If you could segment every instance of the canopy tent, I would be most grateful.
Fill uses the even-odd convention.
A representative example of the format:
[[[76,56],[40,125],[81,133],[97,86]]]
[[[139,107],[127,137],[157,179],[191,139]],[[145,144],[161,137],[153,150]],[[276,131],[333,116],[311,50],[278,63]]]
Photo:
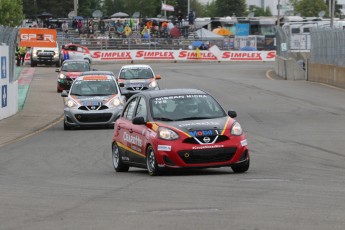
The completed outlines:
[[[117,18],[128,17],[130,16],[126,13],[122,12],[116,12],[118,13],[113,13],[115,14],[111,15],[111,18]]]
[[[224,37],[220,35],[214,33],[204,28],[202,28],[200,29],[195,31],[196,36],[200,39],[208,39],[219,40],[224,39]]]
[[[213,32],[219,35],[226,36],[230,36],[231,34],[231,32],[227,29],[223,27],[219,27],[215,29],[211,32]]]

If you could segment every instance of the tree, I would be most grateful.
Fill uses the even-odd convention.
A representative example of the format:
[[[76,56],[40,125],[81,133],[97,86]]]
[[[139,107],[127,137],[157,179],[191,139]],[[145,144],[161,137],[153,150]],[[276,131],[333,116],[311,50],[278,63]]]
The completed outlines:
[[[324,1],[325,0],[301,0],[295,4],[295,12],[299,13],[302,15],[300,16],[309,17],[316,17],[320,11],[326,11],[327,9],[327,7]]]
[[[272,16],[272,15],[271,11],[269,7],[266,7],[266,9],[252,5],[249,8],[249,13],[252,12],[253,12],[255,17],[266,16]]]
[[[213,1],[207,3],[204,7],[204,12],[202,16],[205,17],[215,17],[217,14],[217,8],[215,0],[211,0]]]
[[[238,17],[247,16],[245,15],[246,11],[246,5],[245,0],[216,0],[217,14],[217,15],[221,17],[226,16],[232,16],[234,15]]]
[[[0,25],[8,26],[12,26],[12,27],[20,25],[21,20],[24,18],[22,1],[20,0],[1,0],[0,3]]]
[[[342,6],[338,4],[338,1],[336,0],[335,3],[335,16],[337,17],[341,17],[342,13],[341,10]],[[331,0],[326,0],[326,6],[329,6],[329,2],[333,3],[332,2]],[[328,10],[326,16],[327,14],[330,18],[329,12]]]

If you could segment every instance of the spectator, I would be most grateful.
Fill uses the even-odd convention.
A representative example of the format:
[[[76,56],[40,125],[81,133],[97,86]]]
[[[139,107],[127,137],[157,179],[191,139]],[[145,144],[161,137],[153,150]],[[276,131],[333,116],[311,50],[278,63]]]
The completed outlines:
[[[99,24],[98,26],[101,34],[104,34],[105,32],[105,26],[106,28],[105,23],[103,19],[100,19]]]
[[[75,31],[77,28],[77,20],[75,19],[73,19],[72,23],[72,27]]]
[[[150,39],[151,38],[150,33],[150,29],[147,28],[147,26],[145,26],[141,33],[144,38],[146,39]]]
[[[68,39],[68,23],[65,21],[64,21],[61,26],[64,36],[66,36]]]
[[[194,27],[195,15],[193,11],[194,10],[190,10],[189,14],[188,15],[188,19],[190,28],[193,30],[194,30]]]
[[[117,36],[121,38],[122,37],[124,37],[125,31],[124,33],[124,28],[122,24],[120,24],[120,25],[116,27],[116,32]]]
[[[176,16],[177,19],[179,24],[179,28],[182,28],[182,21],[184,16],[183,15],[181,11],[182,10],[179,10]]]
[[[255,47],[251,46],[251,42],[249,40],[246,42],[246,46],[240,48],[240,51],[257,51],[257,49]]]
[[[124,29],[125,36],[128,37],[131,35],[132,31],[129,25],[127,24]]]
[[[83,23],[82,22],[80,18],[77,22],[77,27],[79,34],[79,36],[82,32]]]
[[[180,32],[178,24],[176,24],[175,27],[174,27],[170,30],[170,34],[172,38],[180,38],[181,34],[181,32]]]

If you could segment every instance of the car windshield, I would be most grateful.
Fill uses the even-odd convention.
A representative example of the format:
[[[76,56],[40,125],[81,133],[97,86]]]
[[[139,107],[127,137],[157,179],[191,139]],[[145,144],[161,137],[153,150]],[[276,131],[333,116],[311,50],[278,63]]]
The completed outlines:
[[[151,113],[154,120],[169,121],[175,121],[192,120],[217,118],[226,116],[225,112],[221,107],[211,96],[204,94],[190,94],[184,95],[167,96],[154,98],[150,100]]]
[[[152,78],[154,77],[152,72],[150,68],[140,67],[142,68],[124,68],[121,70],[119,78],[122,79],[147,79]]]
[[[71,88],[70,93],[71,95],[82,96],[100,96],[117,94],[118,92],[116,85],[115,80],[110,79],[108,80],[76,80],[73,84]]]
[[[87,62],[66,62],[68,63],[64,63],[61,69],[62,71],[73,72],[81,72],[90,71],[90,64]]]

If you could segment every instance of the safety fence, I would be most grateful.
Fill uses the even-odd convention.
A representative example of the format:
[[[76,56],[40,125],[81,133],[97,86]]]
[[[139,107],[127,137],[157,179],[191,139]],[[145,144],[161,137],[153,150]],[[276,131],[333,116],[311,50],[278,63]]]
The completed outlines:
[[[320,28],[318,29],[313,29],[311,32],[311,62],[314,63],[325,64],[329,64],[338,66],[343,67],[345,66],[345,31],[343,30],[327,28]]]
[[[17,37],[19,30],[18,28],[7,27],[0,25],[0,46],[1,44],[5,44],[10,47],[9,48],[9,81],[11,82],[15,81],[17,77],[14,70],[15,62],[15,49],[16,45]]]

